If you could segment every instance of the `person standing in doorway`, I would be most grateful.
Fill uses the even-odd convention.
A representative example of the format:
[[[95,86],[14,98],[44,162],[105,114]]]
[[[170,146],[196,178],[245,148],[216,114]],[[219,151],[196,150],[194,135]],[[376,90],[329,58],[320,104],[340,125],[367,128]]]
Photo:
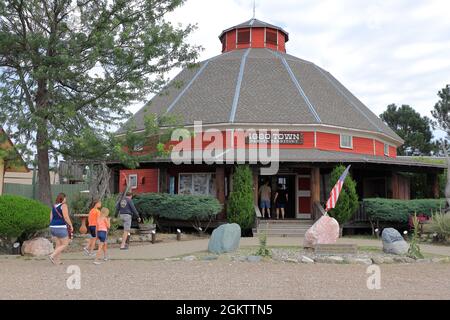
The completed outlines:
[[[132,200],[132,192],[127,192],[126,196],[119,200],[116,206],[116,208],[120,215],[123,225],[124,233],[123,231],[122,241],[120,249],[124,250],[128,249],[127,240],[129,233],[131,229],[131,225],[133,216],[137,217],[138,223],[141,220],[139,214],[136,209]]]
[[[288,194],[286,190],[285,191],[282,185],[278,185],[278,188],[274,198],[274,201],[276,205],[276,212],[277,219],[278,221],[279,217],[281,211],[281,216],[283,220],[285,217],[285,209],[288,202]]]
[[[271,216],[270,212],[271,208],[271,189],[269,185],[269,181],[266,181],[259,191],[260,199],[260,206],[262,214],[262,218],[265,219],[265,214],[267,209],[267,216],[270,220]]]

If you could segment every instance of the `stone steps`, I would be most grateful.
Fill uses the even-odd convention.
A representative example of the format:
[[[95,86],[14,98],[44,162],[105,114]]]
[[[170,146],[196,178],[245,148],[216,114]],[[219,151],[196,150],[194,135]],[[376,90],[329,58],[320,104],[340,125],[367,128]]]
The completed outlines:
[[[260,220],[256,229],[253,230],[254,236],[258,236],[265,233],[269,237],[303,237],[308,229],[313,225],[313,220]]]

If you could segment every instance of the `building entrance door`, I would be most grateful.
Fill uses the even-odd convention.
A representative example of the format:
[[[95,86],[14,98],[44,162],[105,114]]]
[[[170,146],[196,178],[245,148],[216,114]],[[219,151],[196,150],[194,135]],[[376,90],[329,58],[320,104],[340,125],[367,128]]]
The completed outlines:
[[[273,178],[272,184],[273,198],[280,186],[288,195],[288,200],[285,209],[285,219],[296,219],[296,211],[295,198],[296,194],[295,185],[295,175],[281,175]],[[276,219],[276,205],[277,204],[273,203],[272,217]],[[281,211],[280,213],[280,219],[281,217]]]

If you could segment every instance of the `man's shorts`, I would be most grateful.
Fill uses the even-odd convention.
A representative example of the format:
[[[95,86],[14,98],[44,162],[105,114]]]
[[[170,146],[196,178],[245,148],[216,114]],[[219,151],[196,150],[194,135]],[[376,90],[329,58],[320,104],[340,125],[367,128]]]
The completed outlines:
[[[89,226],[88,229],[89,233],[91,238],[96,238],[97,236],[96,230],[96,226]]]
[[[271,208],[271,204],[269,200],[261,200],[260,203],[260,207],[263,209],[269,209]]]
[[[132,216],[128,214],[121,214],[120,217],[123,223],[123,225],[124,231],[128,231],[131,230]]]

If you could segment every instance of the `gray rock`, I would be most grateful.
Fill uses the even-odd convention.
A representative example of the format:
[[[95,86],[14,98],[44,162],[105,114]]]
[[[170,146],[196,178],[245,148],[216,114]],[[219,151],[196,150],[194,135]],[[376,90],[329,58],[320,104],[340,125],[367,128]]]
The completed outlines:
[[[384,264],[393,264],[395,262],[393,258],[391,257],[384,257],[383,260],[384,260]]]
[[[320,263],[337,264],[343,264],[344,262],[344,258],[337,256],[324,256],[320,257],[315,258],[315,262]]]
[[[350,264],[356,264],[367,265],[371,265],[372,263],[372,259],[366,258],[358,258],[348,257],[344,259],[344,262]]]
[[[186,256],[181,259],[184,261],[192,261],[196,260],[196,257],[194,256]]]
[[[408,252],[409,246],[408,244],[397,230],[392,228],[385,228],[382,233],[383,251],[386,253],[398,255],[404,255]]]
[[[393,258],[394,262],[401,263],[414,263],[415,261],[414,259],[407,257],[395,257]]]
[[[384,257],[376,256],[371,258],[373,259],[372,260],[373,264],[377,264],[378,265],[383,264],[385,263],[385,259]]]
[[[404,241],[403,237],[401,235],[396,229],[391,228],[387,228],[383,230],[382,235],[382,239],[383,243],[394,243],[400,241]]]
[[[448,258],[433,258],[432,261],[434,263],[446,263],[450,262],[450,259]]]
[[[256,263],[261,261],[261,256],[248,256],[247,259],[250,262]]]
[[[179,261],[182,259],[180,258],[166,258],[163,260],[168,261]]]
[[[290,258],[289,258],[285,260],[286,262],[291,263],[298,263],[298,260]]]
[[[300,261],[305,264],[314,264],[314,260],[308,257],[304,256],[303,255]]]
[[[218,256],[204,256],[202,259],[202,260],[207,261],[217,260],[218,258]]]
[[[208,251],[212,253],[219,254],[232,252],[236,251],[239,247],[240,240],[241,234],[241,227],[237,224],[224,224],[215,229],[212,234],[208,244]]]

